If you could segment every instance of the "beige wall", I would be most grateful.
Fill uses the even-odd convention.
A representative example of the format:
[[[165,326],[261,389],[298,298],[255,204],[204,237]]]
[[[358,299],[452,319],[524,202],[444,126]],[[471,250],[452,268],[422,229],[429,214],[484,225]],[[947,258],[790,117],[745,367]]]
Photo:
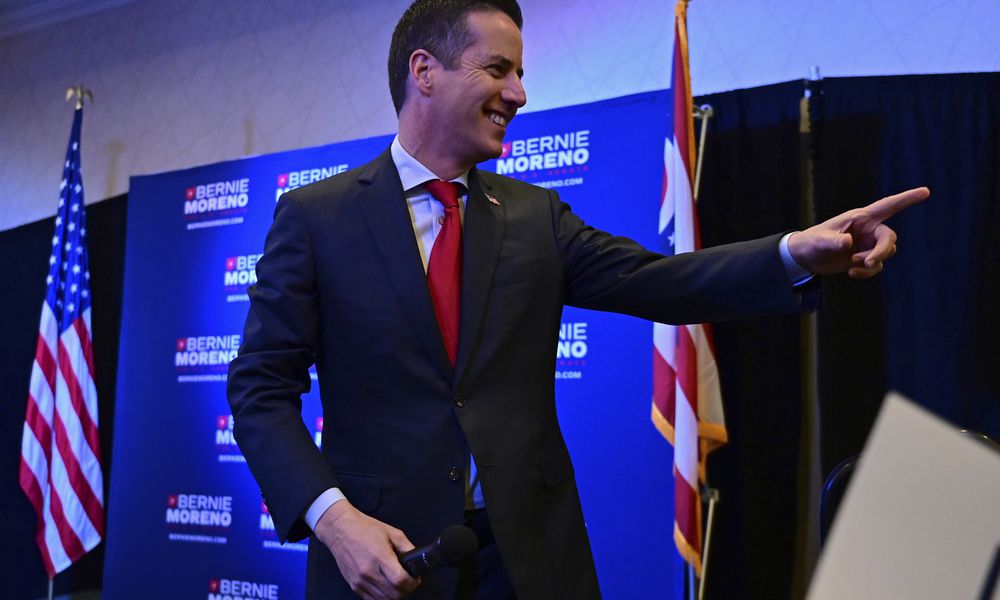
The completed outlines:
[[[83,163],[87,199],[90,203],[127,191],[130,176],[392,132],[396,126],[385,80],[385,60],[391,29],[408,0],[142,0],[0,40],[0,230],[53,215],[72,110],[62,98],[67,85],[82,81],[94,90],[96,102],[86,110],[83,138]],[[1000,70],[1000,4],[994,0],[693,0],[689,13],[694,90],[699,93],[801,78],[814,63],[827,75]],[[525,66],[529,103],[525,110],[538,110],[667,87],[672,36],[672,0],[522,0],[525,17]]]

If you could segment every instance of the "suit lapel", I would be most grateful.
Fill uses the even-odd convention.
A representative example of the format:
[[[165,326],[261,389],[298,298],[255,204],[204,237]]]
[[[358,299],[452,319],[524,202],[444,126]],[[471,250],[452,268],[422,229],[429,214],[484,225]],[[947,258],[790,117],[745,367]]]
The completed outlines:
[[[496,267],[505,229],[506,220],[504,205],[494,203],[487,198],[487,194],[492,194],[492,189],[479,175],[474,167],[469,173],[469,191],[465,211],[463,234],[462,292],[459,347],[454,382],[460,382],[463,373],[471,360],[478,345],[479,330],[484,317],[493,274]]]
[[[359,177],[361,188],[359,200],[369,228],[399,300],[409,322],[428,353],[432,361],[445,377],[450,379],[453,375],[453,370],[448,360],[435,315],[410,216],[406,203],[398,173],[392,161],[390,151],[386,151],[366,167],[368,171]]]

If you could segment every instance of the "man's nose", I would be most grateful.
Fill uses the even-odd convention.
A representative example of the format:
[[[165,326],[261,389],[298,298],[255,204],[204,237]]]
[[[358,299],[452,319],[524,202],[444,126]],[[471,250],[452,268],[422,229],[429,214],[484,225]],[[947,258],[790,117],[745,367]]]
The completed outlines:
[[[515,105],[517,109],[523,107],[526,103],[526,93],[520,77],[513,73],[508,76],[509,81],[502,91],[501,97],[504,102]]]

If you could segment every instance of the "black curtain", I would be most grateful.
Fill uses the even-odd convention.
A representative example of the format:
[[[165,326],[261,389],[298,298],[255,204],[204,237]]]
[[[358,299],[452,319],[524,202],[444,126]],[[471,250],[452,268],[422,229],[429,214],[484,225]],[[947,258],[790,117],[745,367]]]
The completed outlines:
[[[0,338],[5,340],[4,358],[0,363],[0,429],[0,514],[5,515],[0,521],[0,597],[17,599],[46,597],[47,578],[35,540],[36,518],[34,511],[18,484],[21,440],[32,364],[54,227],[54,217],[3,232],[0,236],[0,264],[7,291],[2,297]],[[124,266],[126,197],[124,195],[87,206],[87,218],[91,279],[93,343],[99,404],[99,420],[102,461],[104,468],[104,498],[107,506],[113,422]],[[100,588],[103,570],[104,542],[56,578],[55,594]],[[54,207],[56,198],[54,186],[52,201]]]
[[[813,87],[811,144],[799,145],[799,102],[804,90],[800,82],[715,94],[696,99],[713,107],[704,159],[699,209],[705,246],[797,228],[803,188],[802,154],[811,150],[817,219],[821,220],[907,188],[925,185],[933,190],[931,200],[889,221],[900,235],[899,254],[880,277],[868,282],[837,276],[823,279],[823,307],[819,314],[819,373],[821,468],[824,475],[843,459],[861,451],[887,390],[897,389],[952,423],[1000,438],[1000,237],[993,232],[1000,230],[1000,73],[827,79]],[[767,319],[715,326],[730,443],[708,460],[711,483],[721,491],[707,588],[708,598],[786,598],[798,595],[792,588],[798,523],[796,499],[801,483],[797,469],[802,412],[798,319]]]
[[[900,237],[899,254],[880,277],[869,282],[848,281],[844,276],[825,278],[824,307],[820,314],[820,390],[824,471],[828,471],[843,458],[860,452],[887,389],[898,390],[952,423],[1000,438],[1000,311],[997,306],[1000,296],[1000,220],[1000,73],[827,79],[822,82],[816,105],[816,211],[821,219],[906,188],[925,185],[932,190],[932,199],[890,220]]]
[[[709,483],[720,491],[721,501],[717,508],[706,591],[708,598],[787,598],[791,595],[798,477],[798,445],[801,417],[799,316],[769,318],[713,325],[729,441],[708,460]],[[708,128],[698,205],[703,245],[707,247],[799,228],[800,166],[799,101],[804,91],[800,81],[697,97],[696,104],[711,104],[714,113]]]

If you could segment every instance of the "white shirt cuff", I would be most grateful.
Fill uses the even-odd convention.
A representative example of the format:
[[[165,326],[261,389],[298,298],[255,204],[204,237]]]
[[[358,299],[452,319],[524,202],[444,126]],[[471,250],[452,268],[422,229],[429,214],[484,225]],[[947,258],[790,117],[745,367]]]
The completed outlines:
[[[779,252],[785,269],[790,281],[794,287],[803,284],[815,275],[810,272],[797,263],[790,253],[789,246],[789,239],[796,231],[783,235],[779,243]]]
[[[325,511],[338,502],[347,499],[339,488],[329,488],[320,495],[310,506],[306,513],[304,518],[308,526],[314,531],[317,523]]]

